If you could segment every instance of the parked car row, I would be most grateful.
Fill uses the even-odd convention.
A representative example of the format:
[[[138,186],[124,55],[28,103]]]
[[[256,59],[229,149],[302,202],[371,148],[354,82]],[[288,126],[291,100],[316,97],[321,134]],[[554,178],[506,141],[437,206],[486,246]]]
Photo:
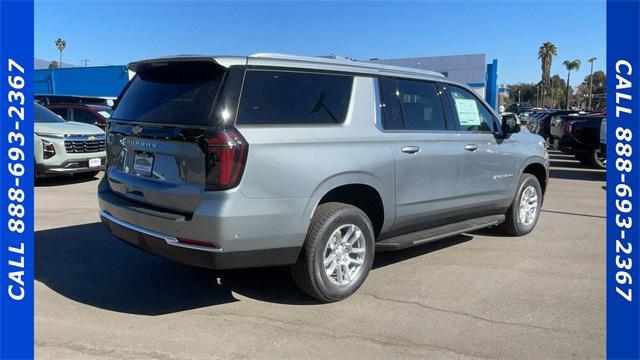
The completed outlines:
[[[606,169],[606,155],[601,151],[600,138],[601,124],[605,115],[591,114],[584,115],[578,114],[570,114],[572,115],[556,116],[552,118],[550,126],[550,131],[552,138],[552,147],[566,153],[574,155],[581,163],[600,169]]]
[[[555,109],[545,109],[532,112],[525,124],[531,132],[544,138],[548,147],[570,154],[586,166],[602,169],[606,169],[606,145],[606,125],[605,114],[599,113],[590,113],[582,111]]]

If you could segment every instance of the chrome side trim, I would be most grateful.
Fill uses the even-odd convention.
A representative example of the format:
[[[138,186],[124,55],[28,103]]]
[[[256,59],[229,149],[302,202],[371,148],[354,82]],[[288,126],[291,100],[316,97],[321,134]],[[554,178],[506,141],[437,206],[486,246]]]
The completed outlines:
[[[185,248],[202,251],[213,252],[223,252],[222,248],[212,248],[208,247],[189,244],[181,243],[176,237],[151,230],[134,225],[114,217],[102,209],[99,213],[100,216],[105,218],[110,221],[119,225],[127,228],[131,230],[164,240],[168,245]]]

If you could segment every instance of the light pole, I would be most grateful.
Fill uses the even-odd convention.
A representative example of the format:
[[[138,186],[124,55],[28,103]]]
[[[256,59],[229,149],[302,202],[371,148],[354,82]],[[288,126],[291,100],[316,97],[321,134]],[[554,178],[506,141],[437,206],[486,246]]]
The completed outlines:
[[[588,109],[590,112],[592,109],[592,95],[593,75],[593,66],[594,62],[598,59],[595,57],[593,57],[587,60],[590,64],[590,73],[589,90]]]
[[[551,81],[551,108],[555,108],[555,80],[552,76]]]
[[[522,102],[521,97],[521,90],[518,90],[518,101],[519,103]]]

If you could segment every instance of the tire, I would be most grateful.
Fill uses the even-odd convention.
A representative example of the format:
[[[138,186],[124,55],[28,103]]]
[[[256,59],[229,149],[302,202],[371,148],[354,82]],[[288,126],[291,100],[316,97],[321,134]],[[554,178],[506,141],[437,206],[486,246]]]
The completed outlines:
[[[599,147],[592,150],[589,155],[589,161],[592,166],[597,169],[604,170],[606,170],[606,157],[602,152],[600,148]]]
[[[539,216],[543,198],[541,187],[536,177],[532,174],[524,173],[521,177],[516,195],[510,207],[505,214],[506,218],[505,222],[500,225],[502,230],[509,235],[516,236],[522,236],[531,232],[537,223]],[[536,202],[533,208],[529,207],[530,213],[535,209],[531,217],[527,217],[523,220],[520,214],[522,201],[528,198],[522,194],[526,191],[529,196],[535,190]],[[531,201],[528,206],[532,206]],[[526,210],[522,210],[524,211],[526,216]]]
[[[318,206],[313,217],[300,255],[296,263],[291,268],[293,279],[300,289],[307,294],[323,302],[329,302],[338,301],[346,298],[355,292],[365,280],[369,272],[373,261],[375,248],[373,227],[367,215],[360,209],[350,205],[336,202],[329,202]],[[337,232],[344,241],[353,240],[353,245],[337,241]],[[325,268],[325,262],[330,260],[333,254],[333,259]],[[347,280],[346,273],[352,274],[351,278]],[[357,260],[352,262],[348,259]]]

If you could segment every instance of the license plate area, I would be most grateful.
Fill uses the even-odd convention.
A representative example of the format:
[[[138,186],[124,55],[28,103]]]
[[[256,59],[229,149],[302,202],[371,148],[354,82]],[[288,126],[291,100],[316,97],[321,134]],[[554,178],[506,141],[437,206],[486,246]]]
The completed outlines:
[[[101,166],[101,159],[99,158],[92,158],[88,160],[88,165],[91,169],[93,167],[97,167]]]
[[[134,156],[133,167],[133,172],[137,175],[149,177],[152,175],[155,156],[151,154],[144,152],[135,152]]]

